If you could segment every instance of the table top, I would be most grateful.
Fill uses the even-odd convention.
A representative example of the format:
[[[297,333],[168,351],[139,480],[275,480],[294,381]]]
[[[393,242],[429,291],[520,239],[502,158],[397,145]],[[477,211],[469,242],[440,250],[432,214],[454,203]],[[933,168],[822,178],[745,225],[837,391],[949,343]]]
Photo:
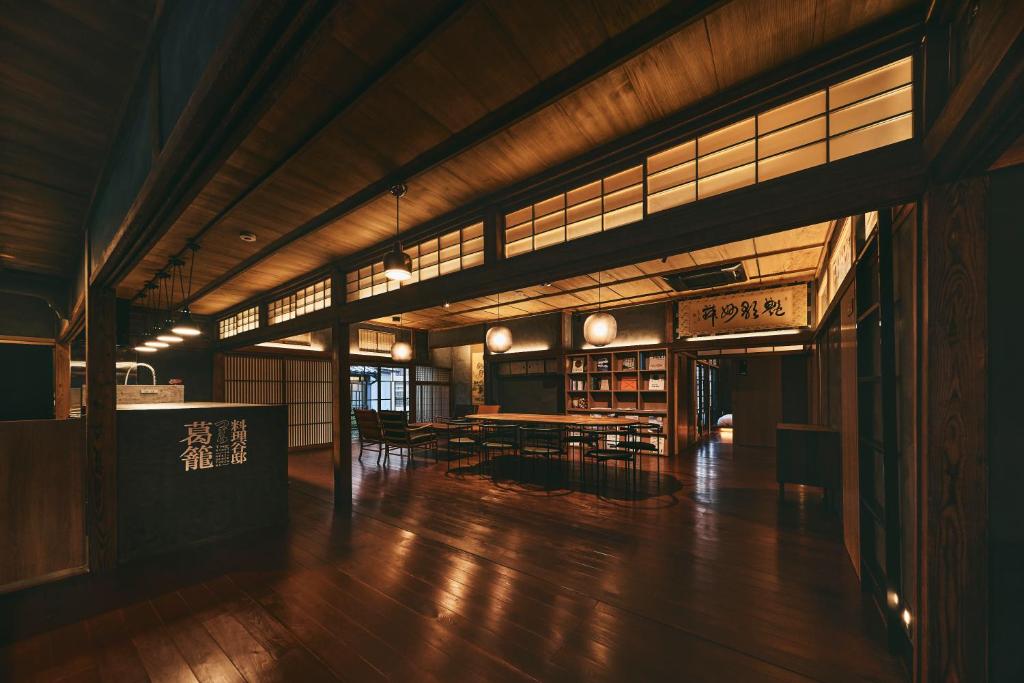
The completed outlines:
[[[580,414],[576,415],[550,414],[506,413],[485,414],[477,413],[464,416],[469,419],[485,421],[522,423],[575,425],[592,426],[620,426],[636,424],[637,420],[626,417],[596,416]]]

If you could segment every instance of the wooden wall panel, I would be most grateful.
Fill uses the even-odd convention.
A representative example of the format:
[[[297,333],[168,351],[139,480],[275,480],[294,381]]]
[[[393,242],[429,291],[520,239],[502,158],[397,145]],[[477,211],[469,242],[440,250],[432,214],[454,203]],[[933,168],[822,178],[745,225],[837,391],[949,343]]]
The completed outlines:
[[[0,549],[0,593],[86,571],[85,500],[85,445],[83,420],[64,420],[0,421]]]
[[[858,386],[857,361],[857,319],[856,288],[853,284],[846,291],[840,302],[840,376],[841,388],[842,413],[840,422],[842,463],[842,518],[844,543],[858,578],[861,572],[860,533],[860,485],[858,418],[857,406]]]
[[[928,189],[924,203],[924,250],[926,261],[924,300],[927,340],[922,393],[926,400],[922,429],[922,473],[924,488],[920,497],[919,518],[922,544],[920,598],[915,630],[918,681],[988,681],[988,568],[987,347],[988,343],[986,225],[988,182],[986,178],[973,178]]]
[[[734,444],[746,446],[774,448],[776,443],[776,426],[781,420],[781,359],[777,356],[772,357],[753,357],[746,359],[747,367],[747,375],[736,374],[733,394],[734,428]]]
[[[70,348],[68,344],[56,342],[53,351],[54,395],[54,417],[59,420],[68,418],[70,414],[70,385],[71,381]]]

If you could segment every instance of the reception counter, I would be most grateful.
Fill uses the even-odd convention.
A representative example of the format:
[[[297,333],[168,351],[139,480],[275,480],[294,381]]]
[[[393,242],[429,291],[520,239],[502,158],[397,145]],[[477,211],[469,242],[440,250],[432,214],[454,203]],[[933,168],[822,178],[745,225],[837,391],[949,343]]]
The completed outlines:
[[[287,413],[284,405],[209,403],[150,403],[117,406],[118,456],[118,561],[126,562],[220,539],[251,530],[285,525],[287,517]]]

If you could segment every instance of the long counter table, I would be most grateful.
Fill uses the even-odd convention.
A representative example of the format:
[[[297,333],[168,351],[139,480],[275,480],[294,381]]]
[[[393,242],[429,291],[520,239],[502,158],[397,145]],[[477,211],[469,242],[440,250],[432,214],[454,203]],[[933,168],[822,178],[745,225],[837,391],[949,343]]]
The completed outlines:
[[[287,519],[287,406],[219,403],[156,403],[119,405],[117,411],[118,451],[118,561],[125,562],[219,539],[255,529],[284,525]]]
[[[608,427],[624,426],[637,424],[637,420],[624,417],[585,415],[509,413],[476,413],[465,415],[467,419],[496,422],[544,424],[573,426]]]

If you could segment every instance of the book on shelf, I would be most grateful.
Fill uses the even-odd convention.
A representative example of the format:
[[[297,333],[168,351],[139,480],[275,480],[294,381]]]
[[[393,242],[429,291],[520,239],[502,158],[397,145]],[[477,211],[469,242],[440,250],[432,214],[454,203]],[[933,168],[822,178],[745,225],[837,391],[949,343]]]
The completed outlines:
[[[585,380],[581,379],[570,379],[570,391],[585,391],[586,389]]]
[[[610,358],[606,356],[602,356],[595,359],[595,371],[602,372],[610,370]]]
[[[599,391],[609,391],[611,387],[610,386],[610,380],[607,378],[594,378],[592,385],[592,390]]]
[[[576,357],[571,359],[571,363],[570,372],[575,373],[584,373],[584,358]]]
[[[665,355],[649,356],[647,362],[647,370],[664,370],[666,367],[666,359]]]
[[[586,397],[575,397],[571,399],[570,406],[575,409],[588,409],[588,403]]]
[[[632,356],[628,356],[630,357],[623,358],[621,362],[621,370],[636,370],[636,358]]]
[[[633,377],[624,377],[620,378],[619,383],[619,390],[624,391],[633,391],[637,390],[637,379],[634,375]]]
[[[648,380],[648,384],[647,389],[653,391],[661,391],[665,389],[665,379],[660,377],[653,377]]]

